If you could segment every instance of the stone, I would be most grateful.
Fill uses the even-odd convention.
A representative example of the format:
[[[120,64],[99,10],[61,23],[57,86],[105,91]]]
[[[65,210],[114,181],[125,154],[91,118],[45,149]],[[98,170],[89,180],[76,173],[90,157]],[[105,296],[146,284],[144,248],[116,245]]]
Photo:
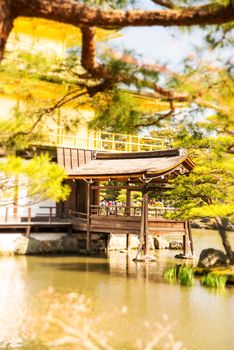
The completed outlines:
[[[154,262],[156,261],[156,257],[153,255],[141,255],[137,256],[137,257],[133,259],[133,261],[140,262]]]
[[[164,238],[160,236],[156,236],[158,237],[154,237],[154,245],[155,249],[168,249],[169,247],[169,242]]]
[[[27,253],[29,241],[29,238],[25,237],[21,236],[23,237],[18,237],[15,241],[14,254],[17,255],[25,255]]]
[[[184,255],[183,253],[179,253],[181,254],[177,254],[176,253],[175,258],[180,259],[194,259],[195,257],[191,254]]]
[[[214,249],[212,248],[207,248],[209,249],[202,250],[202,251],[200,255],[198,263],[198,267],[211,267],[228,265],[229,261],[228,257],[227,257],[223,251]]]
[[[151,235],[149,235],[148,238],[148,247],[150,250],[154,250],[155,248],[154,237]]]
[[[174,250],[182,250],[183,248],[183,242],[179,240],[175,240],[169,243],[169,249]]]

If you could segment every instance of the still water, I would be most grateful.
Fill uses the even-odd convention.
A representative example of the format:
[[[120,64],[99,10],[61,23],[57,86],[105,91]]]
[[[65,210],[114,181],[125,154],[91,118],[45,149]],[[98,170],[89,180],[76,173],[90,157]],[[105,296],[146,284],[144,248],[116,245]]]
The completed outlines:
[[[198,279],[193,287],[182,287],[177,284],[171,285],[166,283],[163,278],[163,272],[166,267],[176,263],[184,263],[184,261],[174,259],[175,251],[156,251],[157,261],[152,263],[136,263],[132,261],[135,253],[130,254],[115,252],[111,253],[108,258],[102,257],[0,257],[0,344],[9,343],[14,347],[20,336],[22,325],[27,317],[37,318],[43,311],[43,300],[39,294],[50,287],[60,294],[75,292],[84,294],[91,300],[94,306],[95,313],[101,315],[101,328],[114,331],[113,342],[115,349],[129,349],[138,337],[144,338],[147,332],[144,325],[147,321],[150,325],[162,321],[165,314],[171,322],[175,322],[172,330],[175,339],[180,340],[188,350],[234,350],[234,287],[229,287],[222,291],[211,290],[201,286]],[[209,247],[221,248],[219,236],[215,231],[204,231],[194,230],[194,240],[197,256],[203,248]],[[107,315],[114,314],[125,306],[128,311],[121,320],[117,317],[104,317]],[[229,234],[233,244],[234,242],[234,234]]]

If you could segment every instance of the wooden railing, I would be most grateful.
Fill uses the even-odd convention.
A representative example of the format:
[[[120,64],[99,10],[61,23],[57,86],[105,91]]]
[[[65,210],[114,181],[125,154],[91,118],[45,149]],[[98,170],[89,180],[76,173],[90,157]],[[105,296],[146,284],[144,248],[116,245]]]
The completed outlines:
[[[23,221],[25,222],[38,221],[45,221],[51,223],[56,217],[56,207],[44,206],[38,208],[42,209],[46,209],[49,211],[46,213],[39,213],[39,212],[34,216],[32,216],[32,210],[33,208],[29,206],[27,208],[27,214],[25,215],[15,215],[13,212],[14,207],[6,206],[5,209],[5,214],[1,216],[0,217],[0,222],[6,223]],[[12,210],[12,214],[10,213]]]
[[[49,133],[44,136],[44,140],[39,144],[51,146],[69,147],[98,150],[101,151],[126,152],[132,152],[147,151],[160,150],[165,149],[164,139],[160,138],[142,137],[136,135],[132,135],[112,133],[99,131],[94,132],[90,132],[89,136],[83,138],[78,135],[68,135],[63,133],[59,131],[60,132],[54,133]]]
[[[139,206],[135,206],[113,205],[101,206],[99,205],[91,205],[91,215],[106,216],[112,215],[117,216],[141,216],[142,209],[143,208]],[[171,207],[153,207],[149,206],[148,211],[148,217],[151,218],[163,218],[168,213],[173,213],[177,210],[176,209]]]
[[[86,223],[87,223],[88,220],[87,213],[77,212],[78,211],[69,210],[69,214],[70,218]]]
[[[107,206],[91,205],[91,215],[106,216],[114,215],[115,216],[141,216],[142,207],[133,206],[115,205]]]

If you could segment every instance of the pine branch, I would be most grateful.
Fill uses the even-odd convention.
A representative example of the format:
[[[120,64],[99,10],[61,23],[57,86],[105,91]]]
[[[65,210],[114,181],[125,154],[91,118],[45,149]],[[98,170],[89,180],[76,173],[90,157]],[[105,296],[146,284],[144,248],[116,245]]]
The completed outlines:
[[[11,12],[15,19],[17,16],[36,17],[49,19],[78,26],[93,26],[109,28],[112,27],[120,28],[130,26],[187,26],[200,25],[223,24],[234,20],[234,6],[233,1],[229,1],[228,5],[218,4],[209,4],[204,5],[187,7],[182,9],[153,10],[149,11],[141,10],[103,10],[99,8],[92,7],[70,0],[33,0],[29,2],[28,0],[12,0],[10,3]],[[5,2],[10,0],[0,0]]]
[[[168,0],[150,0],[157,5],[159,5],[166,8],[171,9],[175,9],[176,7],[176,6],[172,1]]]
[[[81,62],[84,68],[92,75],[94,79],[97,78],[105,80],[108,88],[110,88],[110,85],[115,85],[119,83],[123,83],[128,84],[132,82],[136,84],[140,85],[144,84],[146,88],[150,88],[154,91],[168,100],[188,101],[188,94],[180,93],[175,92],[161,87],[154,83],[150,81],[144,81],[140,79],[135,77],[131,77],[126,73],[115,75],[114,76],[110,70],[108,70],[108,66],[101,65],[96,63],[96,55],[95,51],[96,47],[95,36],[95,28],[84,27],[81,29],[82,33],[82,53]],[[128,63],[135,64],[139,65],[139,62],[132,57],[127,55],[125,55],[119,60]]]

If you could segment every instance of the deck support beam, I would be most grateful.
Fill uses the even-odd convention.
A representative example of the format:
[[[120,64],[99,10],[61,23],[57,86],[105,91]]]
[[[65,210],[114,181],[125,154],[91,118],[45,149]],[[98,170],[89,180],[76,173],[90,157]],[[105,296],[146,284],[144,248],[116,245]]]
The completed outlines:
[[[129,188],[129,186],[127,186],[126,193],[126,203],[127,213],[125,214],[130,215],[131,215],[131,211],[130,213],[131,209],[130,210],[131,202],[131,192]]]
[[[190,244],[190,248],[192,256],[194,255],[194,247],[192,234],[191,225],[190,221],[189,220],[187,221],[188,233]]]
[[[88,181],[87,182],[87,215],[87,229],[86,244],[86,248],[87,252],[89,252],[91,247],[91,234],[90,229],[91,217],[90,219],[91,213],[90,209],[91,205],[91,186],[92,180]]]
[[[184,228],[185,230],[183,238],[183,251],[184,257],[187,257],[188,253],[188,247],[189,239],[188,224],[187,219],[184,223]]]
[[[147,255],[148,253],[148,184],[145,184],[143,190],[143,213],[142,211],[144,226],[144,255]]]

